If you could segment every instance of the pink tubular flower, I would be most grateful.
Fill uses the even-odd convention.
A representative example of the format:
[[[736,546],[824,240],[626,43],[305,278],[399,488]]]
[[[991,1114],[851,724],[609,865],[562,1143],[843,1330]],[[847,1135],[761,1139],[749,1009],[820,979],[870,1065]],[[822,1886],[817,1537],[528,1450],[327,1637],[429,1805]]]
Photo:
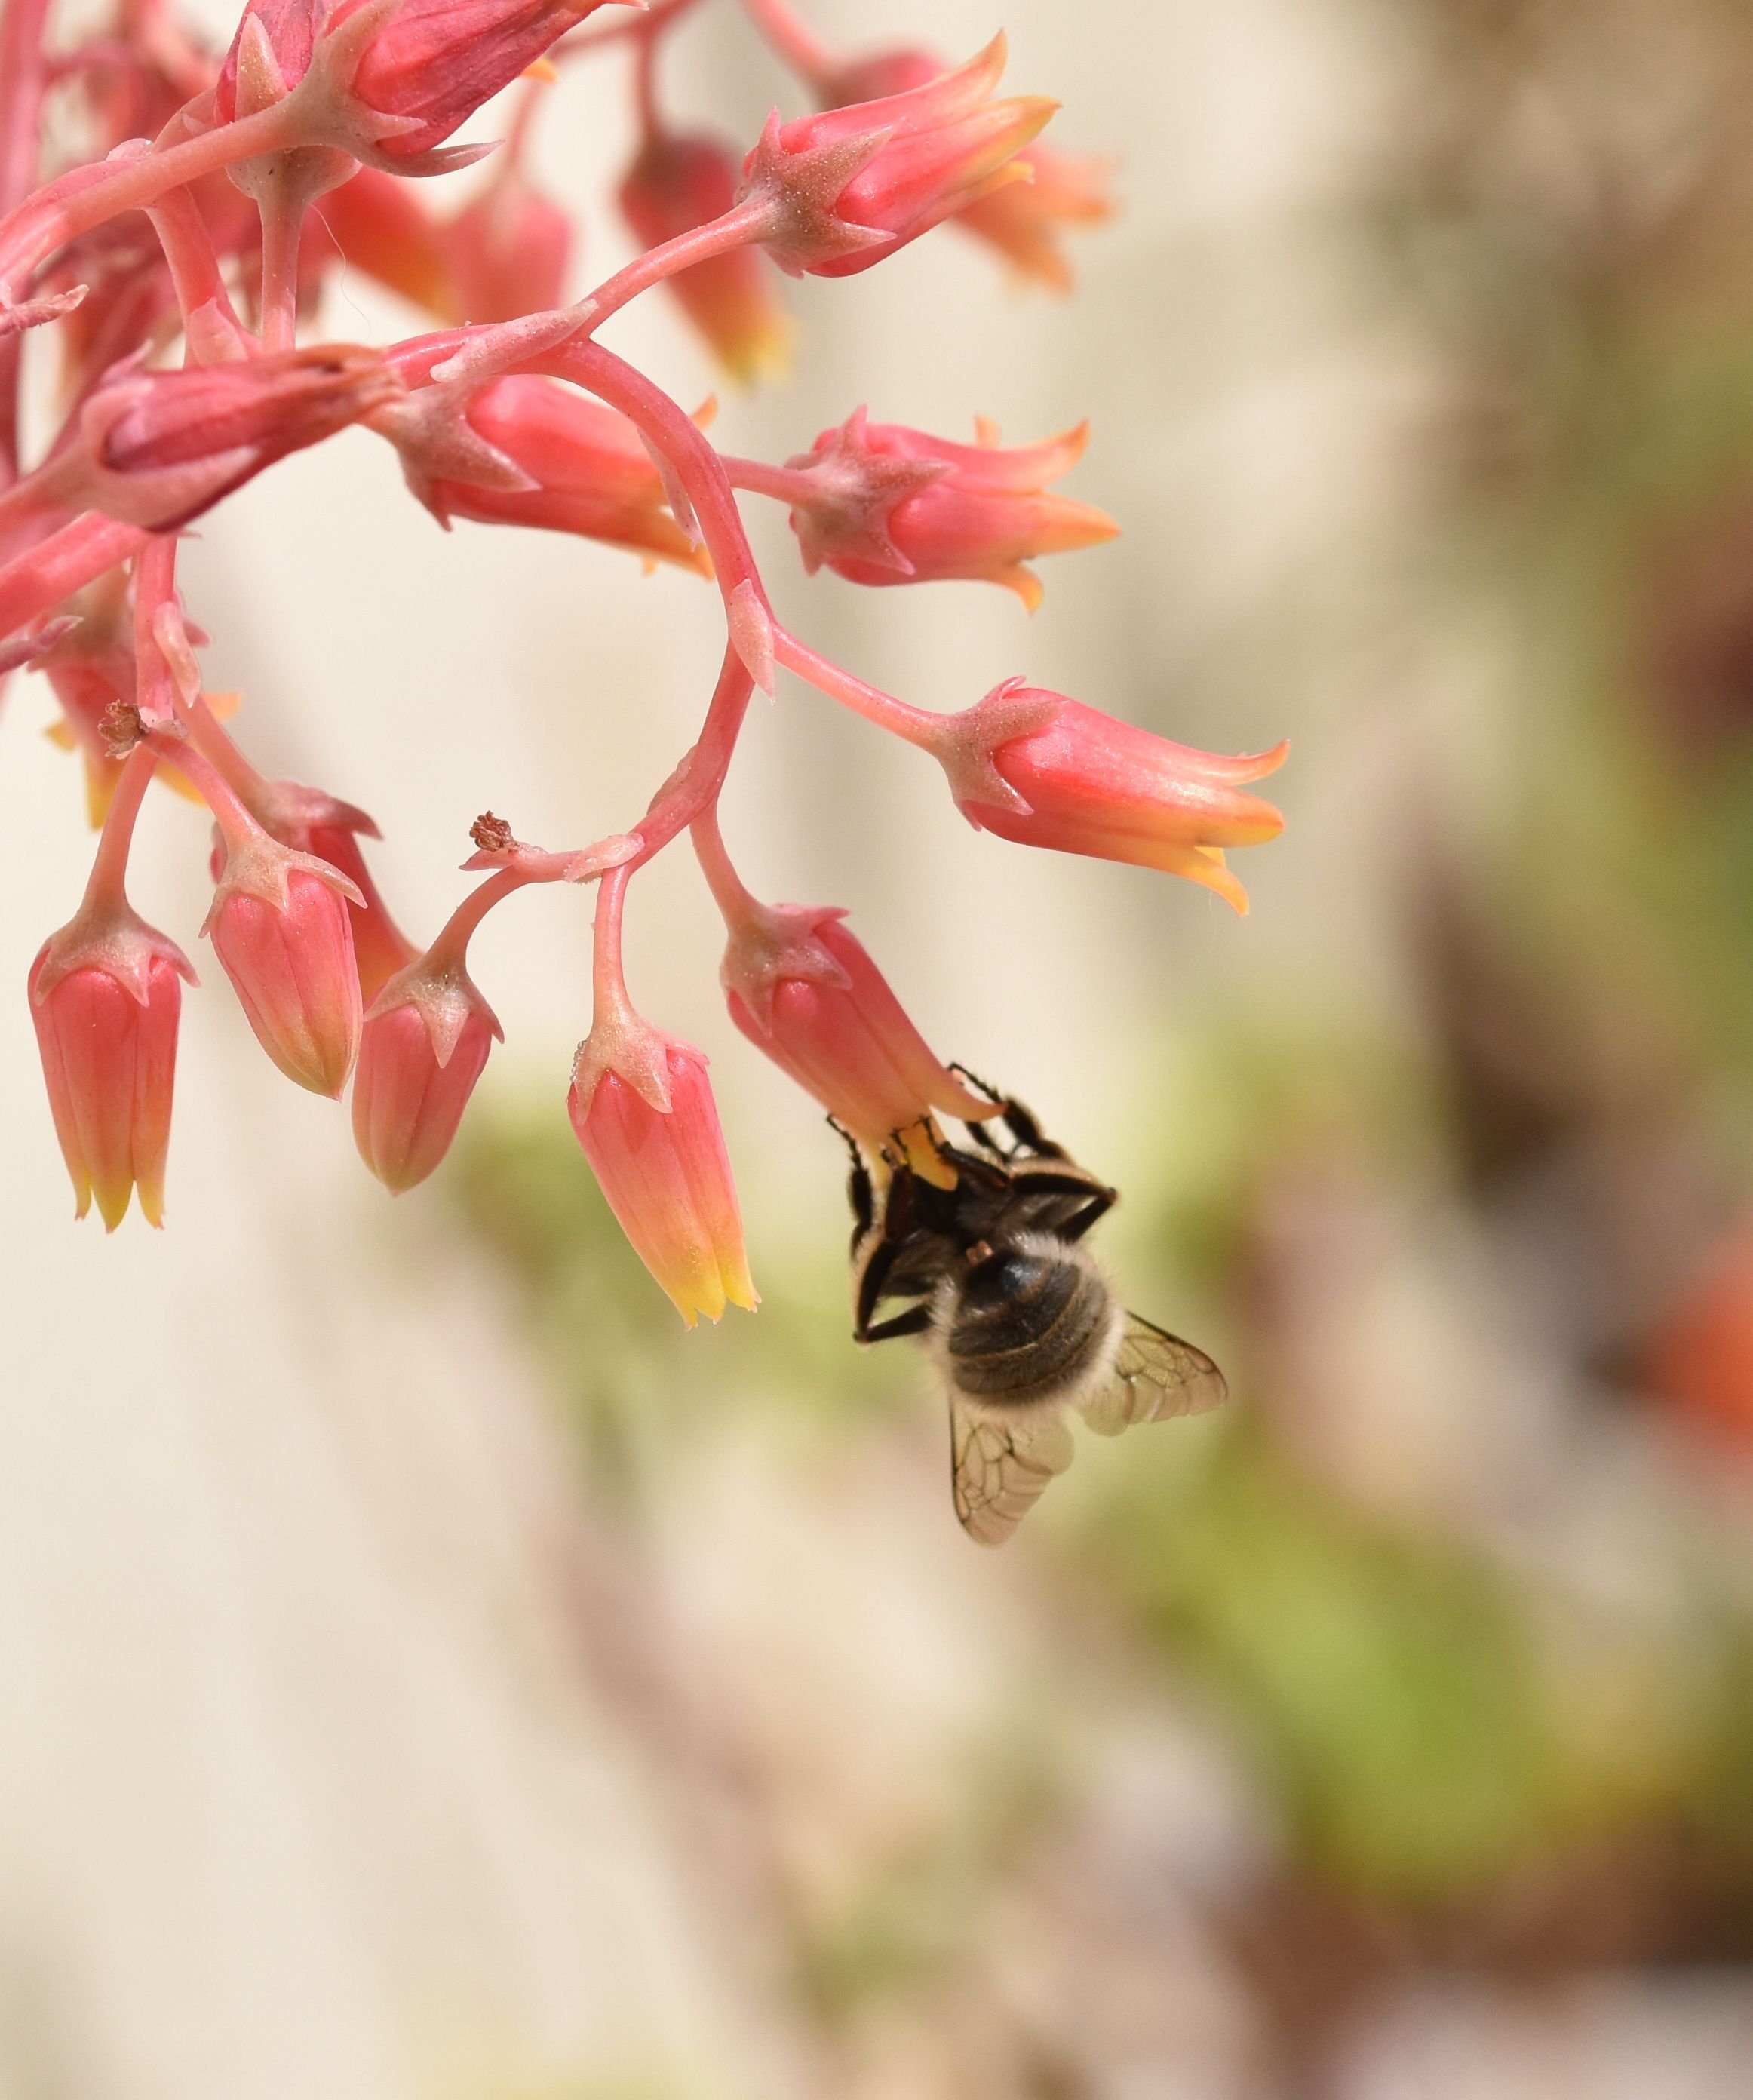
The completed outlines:
[[[54,471],[68,478],[75,502],[133,525],[163,532],[186,523],[268,465],[289,452],[320,441],[396,399],[401,383],[378,353],[361,346],[334,345],[172,370],[133,370],[97,389],[80,412],[82,448]]]
[[[76,1193],[77,1217],[84,1218],[94,1196],[108,1231],[118,1226],[137,1188],[141,1212],[154,1227],[161,1224],[164,1176],[170,1124],[182,977],[194,982],[194,973],[178,948],[122,905],[93,917],[83,913],[43,946],[29,974],[29,1001],[58,1140]]]
[[[1017,155],[1014,165],[1027,171],[1028,180],[1007,182],[954,213],[954,222],[1000,251],[1021,276],[1060,293],[1071,289],[1071,272],[1056,236],[1062,225],[1099,223],[1111,215],[1111,164],[1104,156],[1066,153],[1037,140]],[[827,107],[844,107],[922,87],[950,70],[938,55],[914,47],[872,54],[837,69],[821,82],[821,99]]]
[[[373,148],[386,162],[417,163],[601,3],[603,0],[402,0],[398,7],[378,0],[250,0],[223,62],[215,93],[215,113],[222,123],[233,120],[241,107],[239,69],[249,70],[246,36],[276,73],[280,92],[294,90],[312,72],[324,42],[356,18],[355,35],[363,33],[363,47],[355,57],[351,46],[333,83],[358,110],[359,135],[313,138],[312,144]]]
[[[1025,562],[1040,555],[1091,545],[1113,537],[1119,528],[1105,512],[1047,491],[1046,486],[1074,465],[1087,443],[1087,424],[1038,445],[1006,448],[992,443],[960,445],[900,426],[869,425],[861,408],[842,426],[820,435],[812,450],[787,462],[789,471],[807,475],[817,493],[794,504],[790,514],[806,567],[811,574],[824,564],[854,582],[877,586],[951,578],[991,580],[1013,590],[1032,611],[1043,589]]]
[[[634,1249],[691,1327],[701,1313],[715,1322],[730,1304],[752,1311],[758,1303],[748,1269],[734,1180],[702,1053],[691,1046],[650,1030],[636,1057],[598,1045],[596,1030],[579,1049],[567,1104],[573,1127],[614,1214]]]
[[[460,322],[482,323],[514,320],[529,311],[554,308],[561,304],[572,248],[572,223],[567,214],[532,183],[514,161],[506,160],[492,182],[440,229],[440,240],[448,269],[450,315]]]
[[[347,265],[361,271],[401,297],[442,318],[457,317],[442,229],[406,181],[371,167],[361,167],[349,180],[331,191],[323,201],[317,233],[333,239]]]
[[[864,947],[837,922],[846,915],[836,907],[763,907],[748,900],[740,908],[720,971],[730,1012],[742,1033],[873,1151],[939,1110],[974,1121],[993,1113],[993,1105],[962,1085],[933,1054]]]
[[[1001,34],[966,65],[906,91],[780,124],[775,112],[744,165],[743,196],[770,203],[772,228],[760,236],[773,259],[793,275],[844,276],[863,271],[1005,182],[1026,179],[1015,158],[1046,123],[1057,105],[1044,97],[989,99],[1004,68],[1006,45]]]
[[[631,423],[616,412],[549,378],[520,375],[494,380],[454,410],[436,388],[400,405],[396,419],[379,425],[398,446],[411,488],[444,524],[457,517],[578,534],[708,575],[708,558],[669,511],[662,477]]]
[[[957,805],[972,824],[1014,841],[1152,867],[1185,876],[1217,892],[1240,913],[1247,910],[1246,892],[1225,865],[1224,848],[1264,843],[1283,830],[1283,816],[1272,805],[1240,790],[1279,766],[1289,748],[1283,743],[1262,754],[1231,757],[1212,755],[1172,743],[1068,699],[1013,680],[990,692],[973,708],[947,719],[932,748],[944,765]]]
[[[385,987],[364,1020],[352,1096],[352,1123],[356,1145],[368,1167],[394,1193],[404,1193],[431,1176],[448,1149],[495,1039],[502,1041],[504,1030],[462,967],[435,968],[423,957],[398,974]]]
[[[730,373],[745,384],[783,371],[788,363],[792,326],[764,258],[753,248],[742,246],[701,262],[668,278],[668,287]],[[656,133],[647,138],[620,188],[619,206],[629,227],[648,249],[720,217],[733,207],[737,188],[737,165],[731,152],[710,137]]]
[[[361,998],[347,907],[364,902],[351,881],[327,863],[255,832],[232,841],[205,926],[258,1041],[280,1070],[297,1083],[320,1094],[338,1098],[353,1066],[361,1029]]]

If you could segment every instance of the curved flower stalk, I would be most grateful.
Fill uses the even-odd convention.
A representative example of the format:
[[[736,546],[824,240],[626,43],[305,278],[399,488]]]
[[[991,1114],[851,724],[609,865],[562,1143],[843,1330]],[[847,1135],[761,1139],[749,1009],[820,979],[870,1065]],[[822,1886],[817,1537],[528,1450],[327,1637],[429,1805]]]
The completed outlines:
[[[789,329],[773,267],[829,280],[870,271],[947,221],[971,227],[1037,277],[1060,280],[1059,228],[1105,209],[1097,173],[1041,143],[1049,99],[999,95],[1003,38],[958,69],[913,51],[844,60],[777,0],[744,0],[817,103],[735,143],[670,117],[658,90],[658,54],[706,0],[596,12],[597,0],[250,0],[219,60],[162,19],[131,46],[137,11],[64,55],[60,75],[98,150],[38,183],[44,66],[36,0],[1,0],[0,223],[0,674],[38,664],[52,682],[104,825],[85,906],[31,965],[29,991],[55,1123],[81,1207],[159,1218],[184,960],[128,908],[122,885],[135,815],[153,779],[199,799],[219,829],[207,933],[257,1038],[279,1071],[320,1096],[353,1090],[351,1129],[364,1164],[393,1193],[415,1189],[440,1167],[501,1027],[467,966],[470,938],[487,915],[533,884],[596,885],[589,1013],[567,1098],[580,1143],[629,1239],[689,1323],[755,1303],[729,1152],[701,1052],[654,1026],[632,1004],[621,951],[625,903],[645,865],[688,832],[728,929],[722,978],[730,1020],[878,1165],[896,1141],[922,1175],[957,1171],[908,1133],[995,1109],[934,1052],[837,907],[762,904],[733,867],[716,816],[756,686],[776,695],[784,671],[939,761],[968,821],[1006,840],[1172,871],[1245,904],[1225,853],[1274,836],[1281,818],[1248,788],[1284,754],[1227,760],[1189,750],[1014,677],[958,712],[881,692],[778,621],[738,505],[750,493],[785,503],[805,564],[864,585],[996,583],[1036,603],[1035,558],[1106,540],[1115,522],[1057,488],[1084,448],[1084,427],[1036,445],[963,444],[856,412],[781,465],[722,452],[672,390],[598,338],[624,307],[665,286],[721,364],[751,382],[776,364]],[[412,494],[442,522],[563,532],[686,571],[718,593],[723,652],[692,743],[620,830],[559,853],[526,845],[491,813],[477,819],[466,870],[479,879],[428,946],[406,937],[366,863],[371,820],[325,789],[264,777],[203,687],[201,634],[176,589],[176,532],[197,515],[221,533],[229,492],[355,422],[393,444]],[[528,140],[554,95],[523,89],[509,148],[474,199],[447,219],[424,205],[413,182],[493,151],[455,139],[462,121],[552,47],[571,63],[628,58],[638,145],[618,194],[643,252],[567,305],[572,221],[526,174]],[[327,272],[362,270],[442,326],[374,348],[301,341]],[[53,329],[66,368],[65,415],[38,453],[21,457],[17,335]],[[428,723],[462,696],[422,699]]]

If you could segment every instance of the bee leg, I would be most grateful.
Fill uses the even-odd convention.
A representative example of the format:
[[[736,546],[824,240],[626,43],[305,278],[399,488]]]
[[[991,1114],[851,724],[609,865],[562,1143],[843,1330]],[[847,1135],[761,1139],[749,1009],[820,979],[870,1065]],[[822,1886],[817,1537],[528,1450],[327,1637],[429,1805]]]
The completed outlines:
[[[1032,1113],[1015,1098],[1003,1096],[1000,1118],[1019,1146],[1042,1157],[1066,1158],[1065,1149],[1045,1136]]]
[[[863,1342],[872,1343],[925,1332],[931,1321],[931,1309],[929,1304],[921,1304],[869,1326],[856,1338]]]
[[[1101,1218],[1109,1211],[1119,1200],[1118,1191],[1106,1189],[1091,1193],[1084,1207],[1059,1228],[1060,1237],[1070,1241],[1076,1241],[1086,1234]]]
[[[850,1132],[832,1115],[828,1122],[847,1145],[850,1162],[847,1186],[848,1199],[855,1220],[852,1243],[853,1252],[875,1223],[875,1201],[871,1176],[859,1145]]]
[[[1005,1098],[999,1090],[960,1062],[952,1061],[948,1067],[952,1074],[967,1082],[969,1085],[983,1095],[995,1105],[1002,1106]]]
[[[972,1142],[996,1161],[1002,1162],[1009,1156],[992,1136],[983,1123],[979,1122],[966,1122],[964,1125]]]

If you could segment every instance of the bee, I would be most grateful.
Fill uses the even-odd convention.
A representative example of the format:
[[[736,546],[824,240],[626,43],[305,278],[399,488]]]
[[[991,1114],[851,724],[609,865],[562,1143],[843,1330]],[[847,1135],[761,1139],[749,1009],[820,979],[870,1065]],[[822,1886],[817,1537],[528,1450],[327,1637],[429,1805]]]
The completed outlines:
[[[1046,1136],[1030,1111],[957,1066],[952,1068],[994,1102],[1001,1137],[980,1122],[967,1123],[968,1145],[952,1145],[929,1124],[892,1140],[873,1163],[850,1134],[835,1123],[852,1155],[848,1193],[854,1220],[851,1246],[854,1339],[867,1344],[907,1335],[924,1337],[948,1394],[953,1506],[965,1531],[980,1544],[1001,1545],[1075,1454],[1066,1415],[1075,1410],[1097,1433],[1113,1436],[1135,1425],[1207,1410],[1227,1397],[1224,1375],[1205,1352],[1124,1309],[1082,1242],[1119,1195]],[[916,1136],[931,1148],[933,1172],[916,1170],[908,1146]]]

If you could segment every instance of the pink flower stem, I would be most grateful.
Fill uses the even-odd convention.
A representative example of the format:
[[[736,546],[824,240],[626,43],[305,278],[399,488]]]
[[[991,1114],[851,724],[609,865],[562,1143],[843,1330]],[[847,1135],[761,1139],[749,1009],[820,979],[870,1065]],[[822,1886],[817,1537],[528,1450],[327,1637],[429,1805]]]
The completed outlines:
[[[203,306],[215,306],[223,319],[241,330],[207,227],[191,192],[186,188],[170,191],[149,208],[149,214],[169,267],[187,333],[190,315]],[[190,361],[202,361],[192,342],[186,346]]]
[[[631,869],[625,866],[610,871],[601,880],[594,924],[593,946],[594,1030],[606,1021],[626,1021],[636,1014],[625,983],[621,953],[622,910]]]
[[[822,496],[821,485],[814,475],[803,470],[721,453],[720,461],[732,487],[769,496],[796,507],[806,508]]]
[[[515,891],[532,883],[562,879],[560,867],[517,864],[504,869],[475,886],[451,915],[426,951],[426,964],[441,973],[466,968],[469,941],[490,910]],[[564,864],[565,856],[547,856],[546,859]]]
[[[199,794],[223,832],[228,851],[234,851],[249,841],[265,836],[264,830],[245,805],[210,763],[199,754],[188,739],[157,732],[148,740],[153,751],[175,767]]]
[[[10,211],[29,194],[38,173],[41,106],[46,77],[43,44],[49,0],[7,0],[0,18],[0,211]],[[0,343],[0,485],[12,479],[17,473],[21,345],[15,336]]]
[[[150,536],[142,528],[121,523],[98,512],[87,512],[0,567],[0,638],[9,637],[112,567],[134,555]]]
[[[642,843],[639,853],[627,862],[623,871],[630,876],[717,801],[730,766],[753,693],[753,680],[734,646],[728,646],[699,739],[665,784],[637,828]]]
[[[298,112],[285,114],[294,98],[289,97],[249,117],[200,133],[174,145],[152,148],[113,167],[108,161],[74,170],[40,188],[0,220],[0,279],[9,294],[59,247],[126,210],[146,208],[166,193],[239,161],[295,144]]]
[[[943,717],[914,707],[866,683],[807,646],[783,628],[775,626],[774,638],[775,659],[819,690],[919,748],[935,752],[943,739]]]
[[[582,386],[627,416],[670,465],[688,498],[714,565],[717,580],[727,606],[734,591],[744,582],[751,584],[763,609],[767,600],[737,507],[734,491],[714,449],[679,404],[625,360],[587,339],[575,337],[531,361],[526,368],[545,371]]]
[[[774,206],[765,198],[752,197],[717,218],[658,245],[630,262],[579,302],[582,329],[594,332],[607,319],[639,294],[694,265],[762,240],[772,223]]]
[[[260,337],[263,350],[272,354],[295,348],[299,251],[306,208],[302,201],[268,192],[261,207],[261,251]]]
[[[788,66],[813,86],[824,86],[838,69],[838,60],[830,47],[794,13],[784,0],[743,0],[744,10],[766,42]]]
[[[124,763],[106,815],[85,892],[82,912],[92,914],[126,907],[126,872],[137,818],[148,785],[160,761],[155,752],[144,743],[137,746]]]
[[[156,620],[161,607],[176,602],[175,574],[178,541],[173,534],[149,539],[135,562],[134,635],[136,686],[135,704],[143,718],[153,726],[173,720],[176,713],[176,690],[170,665],[157,638]]]
[[[759,902],[742,881],[731,860],[722,836],[715,801],[700,810],[691,827],[691,842],[705,880],[727,927],[733,929],[755,920],[762,909]]]

